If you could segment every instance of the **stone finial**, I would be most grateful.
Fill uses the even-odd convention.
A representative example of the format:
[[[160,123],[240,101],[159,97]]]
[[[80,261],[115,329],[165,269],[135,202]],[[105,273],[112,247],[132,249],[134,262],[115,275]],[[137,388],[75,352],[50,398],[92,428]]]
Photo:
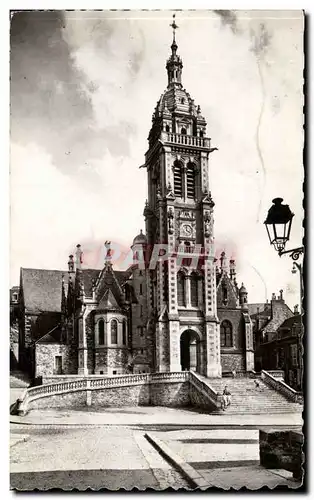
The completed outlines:
[[[294,307],[294,315],[299,315],[298,305],[297,303]]]
[[[276,294],[274,293],[272,293],[272,299],[270,300],[276,300]]]
[[[279,292],[278,300],[283,300],[283,291],[282,288]]]
[[[106,253],[105,260],[107,262],[111,261],[112,257],[111,246],[111,241],[106,241],[104,244],[106,249]]]
[[[223,272],[227,272],[228,270],[226,255],[224,251],[221,254],[220,259],[221,267],[221,271]]]
[[[81,249],[81,245],[79,243],[76,247],[77,249],[75,253],[76,259],[76,269],[81,269],[81,265],[83,261],[82,257],[83,253]]]
[[[230,279],[235,279],[236,275],[236,270],[235,261],[234,259],[230,259],[229,263]]]

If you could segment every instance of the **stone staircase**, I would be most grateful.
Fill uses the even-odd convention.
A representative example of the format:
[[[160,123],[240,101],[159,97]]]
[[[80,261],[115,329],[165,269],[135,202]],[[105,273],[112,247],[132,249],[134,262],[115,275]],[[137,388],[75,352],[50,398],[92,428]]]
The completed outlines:
[[[291,401],[277,391],[265,384],[262,380],[258,378],[259,386],[257,389],[253,378],[240,377],[242,378],[234,378],[206,379],[207,384],[221,395],[226,385],[231,393],[231,405],[224,411],[218,410],[213,413],[238,414],[258,414],[301,413],[303,409],[303,405]]]

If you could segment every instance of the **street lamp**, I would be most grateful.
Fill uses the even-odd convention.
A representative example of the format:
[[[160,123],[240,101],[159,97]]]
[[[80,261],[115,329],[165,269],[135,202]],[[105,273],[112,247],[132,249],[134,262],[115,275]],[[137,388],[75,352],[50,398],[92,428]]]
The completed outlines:
[[[273,204],[268,211],[267,217],[264,223],[266,227],[270,243],[275,249],[280,257],[284,254],[289,254],[294,261],[293,266],[292,273],[295,274],[299,271],[300,277],[300,283],[301,307],[300,314],[303,314],[302,302],[303,296],[303,275],[302,262],[300,265],[296,262],[304,251],[304,247],[300,247],[288,250],[285,250],[285,246],[290,237],[291,226],[294,215],[291,211],[288,205],[282,205],[283,199],[281,198],[276,198],[272,200]],[[303,331],[303,325],[301,321],[301,334],[298,338],[297,342],[298,348],[300,372],[301,372],[300,381],[301,391],[303,384],[303,349],[302,345]]]
[[[290,237],[291,226],[294,215],[291,211],[288,205],[282,205],[283,198],[276,198],[272,200],[273,204],[270,208],[266,219],[264,223],[266,227],[270,243],[273,246],[280,256],[288,253],[293,260],[298,260],[300,254],[304,252],[304,248],[300,247],[289,250],[285,250],[285,246]]]

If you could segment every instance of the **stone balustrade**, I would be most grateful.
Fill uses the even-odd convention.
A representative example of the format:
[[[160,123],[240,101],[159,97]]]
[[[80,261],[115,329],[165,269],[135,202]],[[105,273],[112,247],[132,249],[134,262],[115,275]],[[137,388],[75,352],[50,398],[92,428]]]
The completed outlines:
[[[195,372],[188,372],[189,374],[189,378],[190,384],[203,394],[215,407],[220,408],[221,406],[221,397],[215,389],[210,386],[210,383],[204,380]]]
[[[208,138],[203,138],[195,136],[174,133],[162,132],[161,136],[161,140],[165,142],[183,145],[194,147],[209,148],[210,146],[210,139]]]
[[[275,377],[272,373],[268,372],[269,371],[261,370],[261,377],[264,383],[273,388],[284,396],[291,401],[298,403],[302,403],[303,399],[302,395],[289,386],[280,378]]]
[[[190,374],[189,372],[167,372],[163,373],[155,373],[135,374],[107,377],[86,377],[79,379],[63,381],[30,388],[26,389],[23,396],[19,402],[18,413],[23,415],[27,413],[30,403],[38,399],[82,391],[87,392],[87,401],[90,400],[90,391],[105,389],[121,388],[131,386],[141,386],[156,384],[166,384],[188,382]]]

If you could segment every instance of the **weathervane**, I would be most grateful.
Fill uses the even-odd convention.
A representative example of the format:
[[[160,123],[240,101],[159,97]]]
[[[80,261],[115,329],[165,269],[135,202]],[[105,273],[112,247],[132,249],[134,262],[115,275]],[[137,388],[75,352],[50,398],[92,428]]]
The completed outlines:
[[[173,40],[175,43],[175,30],[179,28],[180,27],[176,24],[175,19],[175,15],[177,14],[173,14],[173,21],[171,25],[170,23],[170,27],[174,28],[173,29]]]

